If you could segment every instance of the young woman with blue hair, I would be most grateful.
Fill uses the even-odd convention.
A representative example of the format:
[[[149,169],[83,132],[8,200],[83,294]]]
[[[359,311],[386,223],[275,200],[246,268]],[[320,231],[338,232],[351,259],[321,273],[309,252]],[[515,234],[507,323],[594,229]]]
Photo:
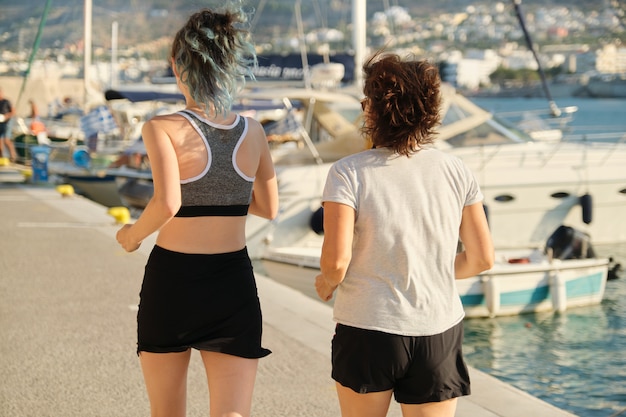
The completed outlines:
[[[206,370],[209,390],[211,416],[249,416],[258,360],[271,352],[261,346],[262,325],[261,312],[253,270],[246,248],[245,226],[247,214],[252,214],[271,219],[277,215],[278,201],[276,177],[265,134],[260,123],[230,111],[233,99],[256,61],[254,48],[245,29],[246,15],[238,5],[226,7],[224,13],[206,9],[193,14],[176,35],[172,45],[171,61],[178,85],[186,100],[186,109],[173,114],[157,116],[144,124],[142,133],[153,174],[154,195],[137,221],[121,228],[116,236],[120,245],[129,252],[136,250],[147,236],[158,231],[158,237],[147,262],[141,291],[138,318],[138,351],[150,402],[152,416],[185,417],[187,372],[192,348],[199,350]]]

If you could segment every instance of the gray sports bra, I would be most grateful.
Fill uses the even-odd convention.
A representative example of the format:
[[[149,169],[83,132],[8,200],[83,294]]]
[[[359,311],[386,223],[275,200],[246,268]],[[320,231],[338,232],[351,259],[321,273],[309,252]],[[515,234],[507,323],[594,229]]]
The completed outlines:
[[[174,217],[227,216],[243,216],[247,214],[252,195],[252,190],[254,178],[246,176],[238,167],[236,163],[236,154],[248,130],[248,124],[246,118],[237,116],[232,125],[219,125],[211,122],[186,109],[177,113],[187,118],[204,142],[208,156],[207,164],[202,173],[197,176],[181,180],[181,190],[182,206]]]

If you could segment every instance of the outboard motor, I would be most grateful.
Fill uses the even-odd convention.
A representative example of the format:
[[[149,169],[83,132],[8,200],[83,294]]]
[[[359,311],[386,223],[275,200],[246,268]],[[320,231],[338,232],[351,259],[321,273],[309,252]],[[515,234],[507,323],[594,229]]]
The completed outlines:
[[[589,234],[580,231],[568,226],[560,225],[548,239],[546,245],[546,251],[551,248],[553,258],[562,260],[571,259],[577,259],[594,258],[595,254],[591,244],[591,240]]]

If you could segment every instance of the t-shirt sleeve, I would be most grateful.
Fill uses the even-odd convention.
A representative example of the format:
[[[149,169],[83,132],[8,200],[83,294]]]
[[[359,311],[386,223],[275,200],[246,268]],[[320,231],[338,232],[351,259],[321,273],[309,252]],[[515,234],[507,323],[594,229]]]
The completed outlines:
[[[484,197],[481,190],[478,182],[473,172],[461,161],[461,165],[464,171],[464,176],[466,180],[466,197],[464,206],[472,205],[477,203],[483,201]]]
[[[326,181],[322,197],[322,203],[327,202],[333,202],[347,205],[355,209],[357,208],[355,184],[351,175],[349,175],[348,171],[341,161],[338,161],[331,166]]]

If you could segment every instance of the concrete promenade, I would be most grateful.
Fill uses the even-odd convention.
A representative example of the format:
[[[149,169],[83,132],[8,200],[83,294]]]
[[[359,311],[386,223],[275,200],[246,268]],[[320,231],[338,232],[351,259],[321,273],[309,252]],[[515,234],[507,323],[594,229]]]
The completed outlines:
[[[63,197],[51,186],[12,183],[0,171],[0,331],[0,417],[133,417],[149,415],[149,406],[136,353],[136,313],[143,268],[154,240],[145,241],[139,251],[128,254],[118,246],[114,236],[118,227],[103,207],[79,196]],[[260,362],[253,404],[253,417],[340,417],[339,408],[330,374],[330,343],[333,327],[331,308],[259,274],[257,279],[264,316],[264,345],[274,353]],[[571,415],[478,371],[471,368],[473,395],[460,399],[457,417],[563,417]],[[204,372],[199,355],[194,352],[188,379],[188,417],[208,416],[208,398]],[[399,406],[393,402],[388,416],[401,416]]]

